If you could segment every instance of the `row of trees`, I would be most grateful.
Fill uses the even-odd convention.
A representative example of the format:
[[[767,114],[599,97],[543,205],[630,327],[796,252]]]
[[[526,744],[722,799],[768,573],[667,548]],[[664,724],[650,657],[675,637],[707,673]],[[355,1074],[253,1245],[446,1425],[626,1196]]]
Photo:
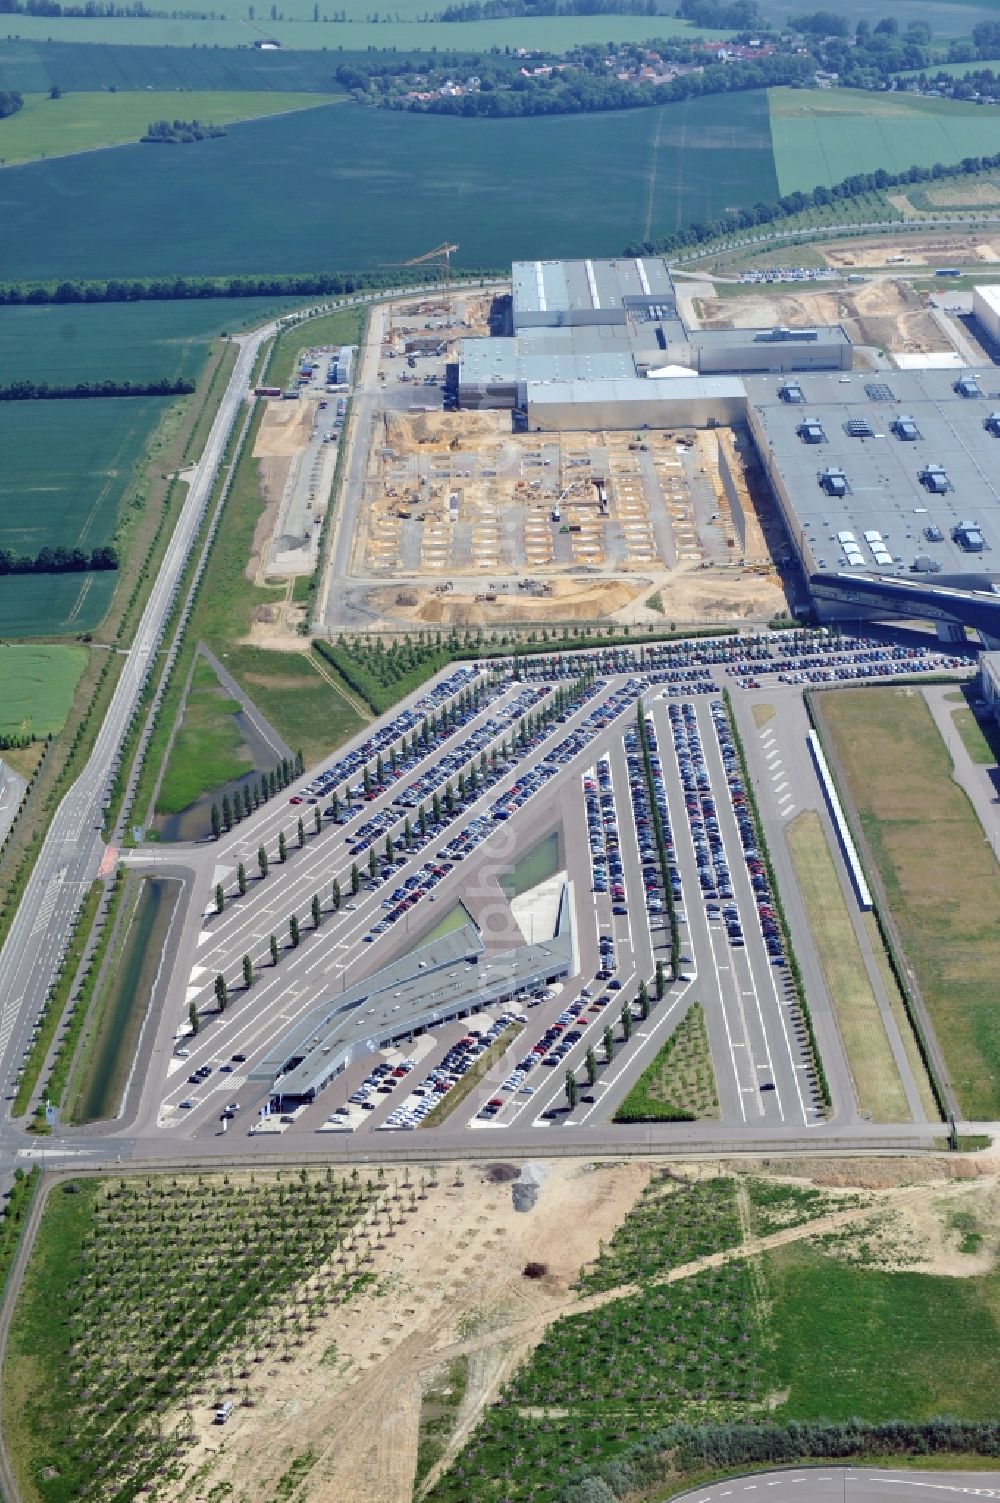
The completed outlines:
[[[0,0],[0,13],[52,17],[109,18],[168,18],[169,12],[150,10],[138,0],[125,4],[117,4],[111,0],[66,0]]]
[[[0,93],[0,119],[5,118],[18,112],[23,106],[23,98],[20,92],[3,90]],[[3,0],[0,0],[0,12],[3,8]]]
[[[262,773],[256,783],[247,782],[235,795],[225,794],[220,803],[212,803],[210,812],[212,835],[216,840],[232,829],[234,825],[250,815],[288,786],[304,770],[304,758],[301,749],[294,758],[283,758],[270,772]]]
[[[0,576],[18,574],[53,574],[116,570],[119,566],[118,553],[112,545],[105,545],[92,550],[89,554],[78,548],[68,550],[62,547],[43,547],[35,556],[20,556],[7,549],[0,549]]]
[[[827,208],[838,203],[889,188],[939,180],[960,173],[970,175],[1000,169],[1000,154],[964,158],[956,167],[937,163],[930,167],[914,166],[897,173],[884,170],[853,175],[830,187],[818,186],[810,192],[795,192],[770,203],[761,202],[751,207],[731,211],[715,220],[693,223],[668,236],[631,243],[624,253],[630,256],[667,254],[741,231],[776,223],[815,208]]]
[[[143,143],[166,144],[183,144],[225,136],[228,132],[220,125],[215,124],[207,125],[195,119],[190,121],[175,120],[171,122],[166,119],[150,123],[146,132],[140,139]]]
[[[606,15],[657,16],[657,0],[536,0],[533,4],[526,0],[466,0],[447,6],[436,19],[447,22],[461,22],[534,16],[569,15]]]
[[[62,386],[28,380],[19,380],[0,386],[0,401],[55,400],[73,400],[90,398],[168,396],[192,394],[196,384],[189,379],[162,377],[148,382],[118,381],[109,379],[99,382],[79,382],[72,386]]]
[[[347,296],[363,291],[435,281],[440,276],[436,270],[420,267],[418,273],[406,270],[225,277],[178,277],[124,280],[116,278],[93,281],[64,280],[58,283],[0,283],[0,305],[34,305],[74,303],[104,303],[217,298]],[[485,268],[464,274],[489,276],[496,275],[497,268]]]
[[[798,1464],[806,1461],[903,1456],[948,1455],[997,1456],[1000,1452],[1000,1425],[996,1421],[966,1422],[943,1418],[912,1422],[895,1420],[873,1425],[856,1419],[837,1424],[792,1422],[788,1424],[722,1423],[702,1425],[674,1425],[647,1436],[600,1469],[579,1474],[561,1493],[561,1503],[610,1503],[627,1493],[645,1492],[649,1486],[667,1479],[676,1488],[679,1473],[727,1473],[749,1465]]]

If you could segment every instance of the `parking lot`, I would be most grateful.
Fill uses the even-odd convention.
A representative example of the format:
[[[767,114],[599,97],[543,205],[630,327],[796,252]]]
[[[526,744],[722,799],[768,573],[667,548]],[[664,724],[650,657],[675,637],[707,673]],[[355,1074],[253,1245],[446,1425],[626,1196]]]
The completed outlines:
[[[822,1120],[823,1108],[805,1024],[792,982],[779,913],[723,691],[747,707],[763,689],[798,700],[801,674],[834,683],[935,671],[969,661],[930,642],[783,631],[545,657],[513,663],[468,664],[441,675],[383,721],[213,843],[190,853],[201,885],[178,947],[157,1123],[172,1133],[342,1131],[357,1134],[414,1130],[462,1083],[448,1126],[498,1132],[516,1123],[546,1132],[611,1116],[623,1094],[695,1000],[704,1007],[723,1122],[808,1126]],[[483,1009],[470,997],[469,1016],[418,1030],[349,1064],[312,1102],[290,1110],[254,1067],[295,1022],[415,947],[459,900],[482,934],[486,962],[545,935],[527,933],[497,882],[540,837],[558,828],[573,923],[574,969],[566,979]],[[795,774],[806,797],[819,795],[803,742]],[[765,790],[773,761],[751,770]],[[567,1070],[579,1087],[572,1110],[567,1100]],[[218,1011],[217,977],[226,981],[227,1006]],[[187,1014],[193,1004],[201,1026],[192,1036]],[[812,943],[809,933],[795,933],[798,950]]]

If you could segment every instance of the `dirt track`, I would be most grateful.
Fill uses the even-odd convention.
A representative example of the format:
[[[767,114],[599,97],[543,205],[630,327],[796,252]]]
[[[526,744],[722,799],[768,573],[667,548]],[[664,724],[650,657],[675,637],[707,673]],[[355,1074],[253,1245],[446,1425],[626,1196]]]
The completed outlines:
[[[440,1464],[447,1465],[503,1382],[561,1313],[584,1311],[636,1292],[626,1287],[580,1299],[570,1288],[582,1264],[592,1260],[661,1164],[560,1162],[551,1166],[533,1212],[514,1213],[509,1183],[490,1183],[486,1174],[468,1168],[461,1183],[451,1168],[377,1258],[378,1288],[328,1315],[285,1362],[252,1377],[253,1409],[238,1409],[224,1433],[212,1427],[208,1411],[197,1419],[198,1441],[189,1461],[199,1476],[199,1497],[226,1483],[233,1503],[265,1503],[296,1458],[311,1457],[304,1497],[311,1503],[411,1503],[422,1391],[432,1375],[457,1358],[469,1358],[469,1383],[451,1442]],[[849,1232],[861,1227],[884,1267],[921,1267],[938,1275],[967,1276],[985,1271],[996,1258],[995,1234],[972,1256],[960,1252],[950,1218],[955,1207],[973,1209],[982,1225],[995,1226],[998,1198],[995,1159],[893,1161],[881,1174],[848,1162],[835,1167],[831,1191],[850,1194],[851,1206],[755,1240],[747,1233],[742,1245],[669,1271],[664,1281],[677,1282],[720,1262],[822,1236],[827,1253],[850,1256],[856,1244]],[[548,1274],[537,1282],[522,1277],[528,1259],[547,1263]],[[876,1182],[859,1206],[856,1185],[867,1176]],[[171,1500],[193,1496],[180,1487],[158,1495]],[[816,1178],[830,1178],[826,1164]],[[920,1182],[905,1183],[910,1171]]]

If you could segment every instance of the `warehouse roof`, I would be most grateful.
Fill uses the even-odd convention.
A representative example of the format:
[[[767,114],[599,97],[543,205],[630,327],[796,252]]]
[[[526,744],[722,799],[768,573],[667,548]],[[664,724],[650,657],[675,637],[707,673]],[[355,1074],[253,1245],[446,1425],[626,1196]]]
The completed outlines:
[[[514,262],[512,269],[513,309],[516,328],[519,314],[550,315],[555,322],[560,315],[606,313],[611,321],[620,320],[627,300],[646,301],[660,299],[668,306],[673,304],[673,281],[663,258],[623,258],[613,260],[551,261]]]
[[[711,347],[734,348],[755,347],[761,344],[774,345],[799,345],[832,344],[848,346],[852,343],[843,327],[838,324],[815,326],[809,329],[769,328],[736,328],[690,329],[688,337],[693,344]]]
[[[772,376],[743,378],[756,426],[771,456],[769,466],[802,531],[804,561],[808,569],[934,576],[935,583],[970,583],[1000,570],[1000,373],[993,367],[978,371],[894,371],[877,374],[805,373],[792,379]]]
[[[666,407],[671,402],[697,398],[745,401],[745,386],[740,378],[728,376],[692,376],[653,381],[640,377],[569,382],[528,383],[527,394],[529,403],[542,408],[546,403],[559,404],[623,403],[662,402],[665,409],[665,422],[670,422]]]

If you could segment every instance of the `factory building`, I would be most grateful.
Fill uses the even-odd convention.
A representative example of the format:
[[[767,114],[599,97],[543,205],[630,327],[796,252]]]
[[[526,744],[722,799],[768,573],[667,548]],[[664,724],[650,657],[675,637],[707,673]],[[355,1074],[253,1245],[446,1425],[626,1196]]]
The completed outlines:
[[[604,261],[515,263],[512,273],[512,336],[465,340],[451,378],[452,401],[460,406],[512,408],[532,432],[747,427],[820,616],[858,619],[894,615],[937,620],[943,632],[973,626],[989,641],[1000,641],[1000,371],[957,368],[853,372],[853,345],[842,327],[702,330],[687,326],[679,310],[669,269],[661,257]],[[1000,347],[1000,285],[975,288],[973,310],[985,334]]]
[[[273,1098],[284,1107],[312,1101],[331,1080],[354,1062],[393,1044],[404,1043],[445,1024],[490,1006],[501,1005],[568,976],[575,966],[570,888],[566,883],[561,894],[554,936],[549,940],[486,956],[479,930],[471,923],[384,966],[366,979],[316,1007],[278,1038],[253,1071],[253,1078],[269,1081]]]
[[[1000,284],[987,284],[974,287],[972,308],[973,317],[987,337],[990,344],[1000,347]]]
[[[873,616],[888,613],[972,625],[990,637],[1000,632],[1000,597],[994,585],[1000,571],[1000,396],[998,372],[989,370],[928,370],[840,376],[820,372],[803,378],[746,377],[747,425],[821,616]]]
[[[851,370],[853,355],[851,343],[840,325],[808,329],[697,329],[686,325],[678,310],[671,273],[662,257],[611,260],[518,262],[512,268],[511,336],[462,340],[457,368],[450,384],[461,408],[516,408],[526,415],[528,426],[550,426],[551,412],[532,412],[532,396],[538,399],[548,384],[614,382],[623,402],[653,401],[651,392],[626,398],[624,383],[681,375],[694,378],[769,372],[778,374],[817,370]],[[633,421],[623,410],[621,419],[602,426],[622,427]],[[712,402],[710,386],[702,396],[703,405]],[[729,420],[721,409],[715,421]]]

